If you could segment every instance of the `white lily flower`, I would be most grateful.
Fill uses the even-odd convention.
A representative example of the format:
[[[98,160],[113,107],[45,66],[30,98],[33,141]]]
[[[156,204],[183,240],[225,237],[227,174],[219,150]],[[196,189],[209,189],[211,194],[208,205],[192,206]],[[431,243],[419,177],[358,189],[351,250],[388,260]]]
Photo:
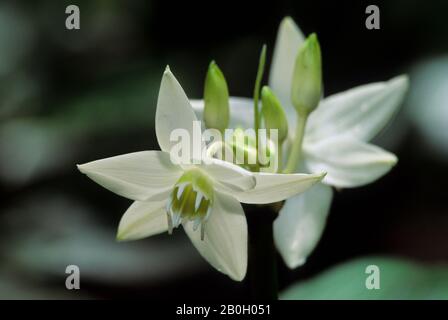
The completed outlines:
[[[393,154],[368,143],[387,123],[396,113],[408,88],[408,79],[406,75],[402,75],[385,82],[366,84],[322,99],[317,109],[310,114],[305,131],[301,161],[296,165],[306,172],[327,172],[326,177],[318,184],[305,193],[293,197],[287,200],[274,223],[274,238],[276,246],[288,267],[295,268],[305,263],[308,256],[316,246],[323,232],[333,195],[332,187],[341,188],[353,188],[373,182],[388,172],[397,163],[397,157]],[[305,38],[301,31],[291,18],[287,17],[282,21],[278,32],[269,79],[270,86],[282,103],[289,123],[289,139],[293,140],[296,129],[296,112],[291,102],[291,86],[296,56]],[[230,97],[231,125],[247,127],[251,125],[253,100],[248,98]],[[202,113],[203,101],[196,100],[191,102],[197,114]],[[290,151],[285,147],[285,155]]]
[[[245,277],[247,266],[247,225],[241,202],[254,203],[265,203],[273,199],[279,201],[304,191],[323,178],[322,174],[261,174],[256,177],[250,172],[233,164],[213,158],[201,164],[181,165],[173,164],[170,158],[170,152],[174,142],[170,140],[170,133],[176,129],[186,129],[193,138],[193,124],[197,119],[188,99],[182,88],[168,67],[163,76],[159,93],[156,115],[156,134],[161,151],[142,151],[94,161],[78,166],[80,171],[105,188],[119,195],[135,201],[124,214],[119,224],[117,236],[118,240],[135,240],[172,230],[181,224],[192,242],[199,252],[212,266],[235,280],[240,281]]]

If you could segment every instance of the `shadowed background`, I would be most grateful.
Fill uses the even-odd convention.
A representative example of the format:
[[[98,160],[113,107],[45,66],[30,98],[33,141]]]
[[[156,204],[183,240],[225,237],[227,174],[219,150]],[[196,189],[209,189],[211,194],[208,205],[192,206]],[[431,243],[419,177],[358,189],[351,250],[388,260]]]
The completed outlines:
[[[281,289],[299,281],[313,279],[333,266],[364,256],[393,256],[412,263],[411,267],[385,263],[391,268],[408,270],[411,279],[448,261],[448,206],[447,202],[448,154],[448,25],[446,21],[448,3],[441,1],[398,1],[376,2],[381,11],[381,30],[366,30],[365,25],[367,3],[359,1],[275,1],[244,6],[242,0],[212,3],[153,1],[53,1],[12,1],[0,3],[0,298],[193,298],[209,299],[248,297],[248,282],[236,283],[216,271],[201,258],[179,228],[172,237],[165,234],[136,242],[115,243],[115,232],[120,218],[131,202],[100,187],[78,172],[75,164],[129,152],[158,148],[154,130],[154,116],[158,90],[163,71],[168,63],[190,98],[201,98],[207,66],[213,58],[225,74],[231,95],[248,96],[252,94],[260,48],[266,42],[270,61],[279,22],[286,15],[292,16],[305,34],[317,32],[322,46],[325,96],[365,83],[385,80],[402,73],[410,74],[411,86],[401,112],[375,142],[398,155],[399,163],[387,176],[365,187],[337,192],[323,237],[304,267],[291,271],[286,268],[278,256]],[[79,265],[81,272],[81,291],[65,290],[65,267],[71,264]],[[65,28],[65,7],[70,4],[79,5],[81,13],[81,30],[70,31]],[[334,288],[306,282],[307,288],[317,298],[346,284],[334,281]],[[360,266],[347,273],[365,278],[362,259]],[[420,282],[431,288],[433,279],[424,276]],[[447,289],[428,297],[447,297]],[[437,282],[448,280],[444,267]],[[400,287],[399,295],[412,289]]]

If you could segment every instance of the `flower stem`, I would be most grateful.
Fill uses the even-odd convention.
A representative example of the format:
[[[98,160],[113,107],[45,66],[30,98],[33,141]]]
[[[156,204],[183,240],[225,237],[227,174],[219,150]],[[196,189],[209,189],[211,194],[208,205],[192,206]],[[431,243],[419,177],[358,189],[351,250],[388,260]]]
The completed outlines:
[[[259,60],[259,63],[256,78],[254,90],[254,100],[253,98],[254,104],[254,126],[256,137],[256,147],[258,151],[258,131],[260,127],[259,102],[260,88],[263,75],[264,71],[266,56],[266,45],[263,45]],[[258,152],[257,153],[257,159],[258,157]]]
[[[246,205],[245,210],[248,221],[249,233],[249,265],[248,263],[249,272],[248,277],[250,282],[251,298],[259,301],[274,300],[278,300],[278,287],[277,274],[276,251],[273,238],[273,222],[277,216],[277,212],[273,210],[271,206],[264,206]],[[259,212],[262,208],[264,212]]]
[[[306,124],[308,116],[307,114],[298,115],[297,119],[296,132],[291,150],[289,154],[287,163],[283,173],[292,173],[296,172],[298,166],[301,159],[300,159],[302,152],[302,147],[305,131]]]

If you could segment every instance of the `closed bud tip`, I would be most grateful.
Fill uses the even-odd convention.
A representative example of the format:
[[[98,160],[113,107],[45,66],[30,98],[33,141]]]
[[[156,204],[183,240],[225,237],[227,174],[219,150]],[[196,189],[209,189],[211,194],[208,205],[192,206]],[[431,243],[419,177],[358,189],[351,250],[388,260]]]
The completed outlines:
[[[279,100],[274,93],[268,86],[264,86],[261,93],[262,95],[262,114],[264,121],[266,130],[274,129],[278,129],[278,138],[280,144],[286,139],[288,132],[288,124],[286,116],[283,108]]]
[[[222,132],[228,127],[229,119],[229,96],[228,87],[224,76],[222,72],[214,61],[212,61],[209,66],[205,80],[204,93],[204,119],[206,127],[220,130]]]
[[[321,98],[322,90],[322,77],[321,54],[320,46],[316,34],[313,33],[307,38],[297,54],[292,81],[291,96],[292,102],[298,113],[303,115],[307,115],[313,111],[318,105]]]

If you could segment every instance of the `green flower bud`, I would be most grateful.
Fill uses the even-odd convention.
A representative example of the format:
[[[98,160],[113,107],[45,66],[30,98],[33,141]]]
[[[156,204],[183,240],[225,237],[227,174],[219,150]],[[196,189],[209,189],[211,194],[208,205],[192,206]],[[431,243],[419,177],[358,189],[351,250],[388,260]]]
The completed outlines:
[[[206,127],[220,130],[222,132],[228,127],[229,119],[229,94],[227,84],[223,74],[215,62],[213,60],[209,66],[205,81],[204,92],[204,119]]]
[[[265,127],[268,131],[268,133],[270,129],[278,129],[278,138],[280,144],[286,139],[288,132],[288,124],[284,110],[280,102],[273,92],[268,86],[264,86],[261,93],[262,95],[262,114],[264,119]]]
[[[261,169],[265,172],[276,172],[278,163],[277,152],[277,147],[272,141],[268,139],[263,143],[259,143],[259,150],[256,146],[256,139],[254,135],[248,134],[242,128],[236,128],[230,139],[226,140],[226,144],[233,152],[233,163],[242,167],[250,171],[257,172]]]
[[[291,94],[292,103],[300,115],[307,115],[313,111],[318,105],[321,98],[322,90],[322,78],[321,55],[320,46],[316,34],[312,33],[305,41],[300,49],[296,58],[292,81]]]

